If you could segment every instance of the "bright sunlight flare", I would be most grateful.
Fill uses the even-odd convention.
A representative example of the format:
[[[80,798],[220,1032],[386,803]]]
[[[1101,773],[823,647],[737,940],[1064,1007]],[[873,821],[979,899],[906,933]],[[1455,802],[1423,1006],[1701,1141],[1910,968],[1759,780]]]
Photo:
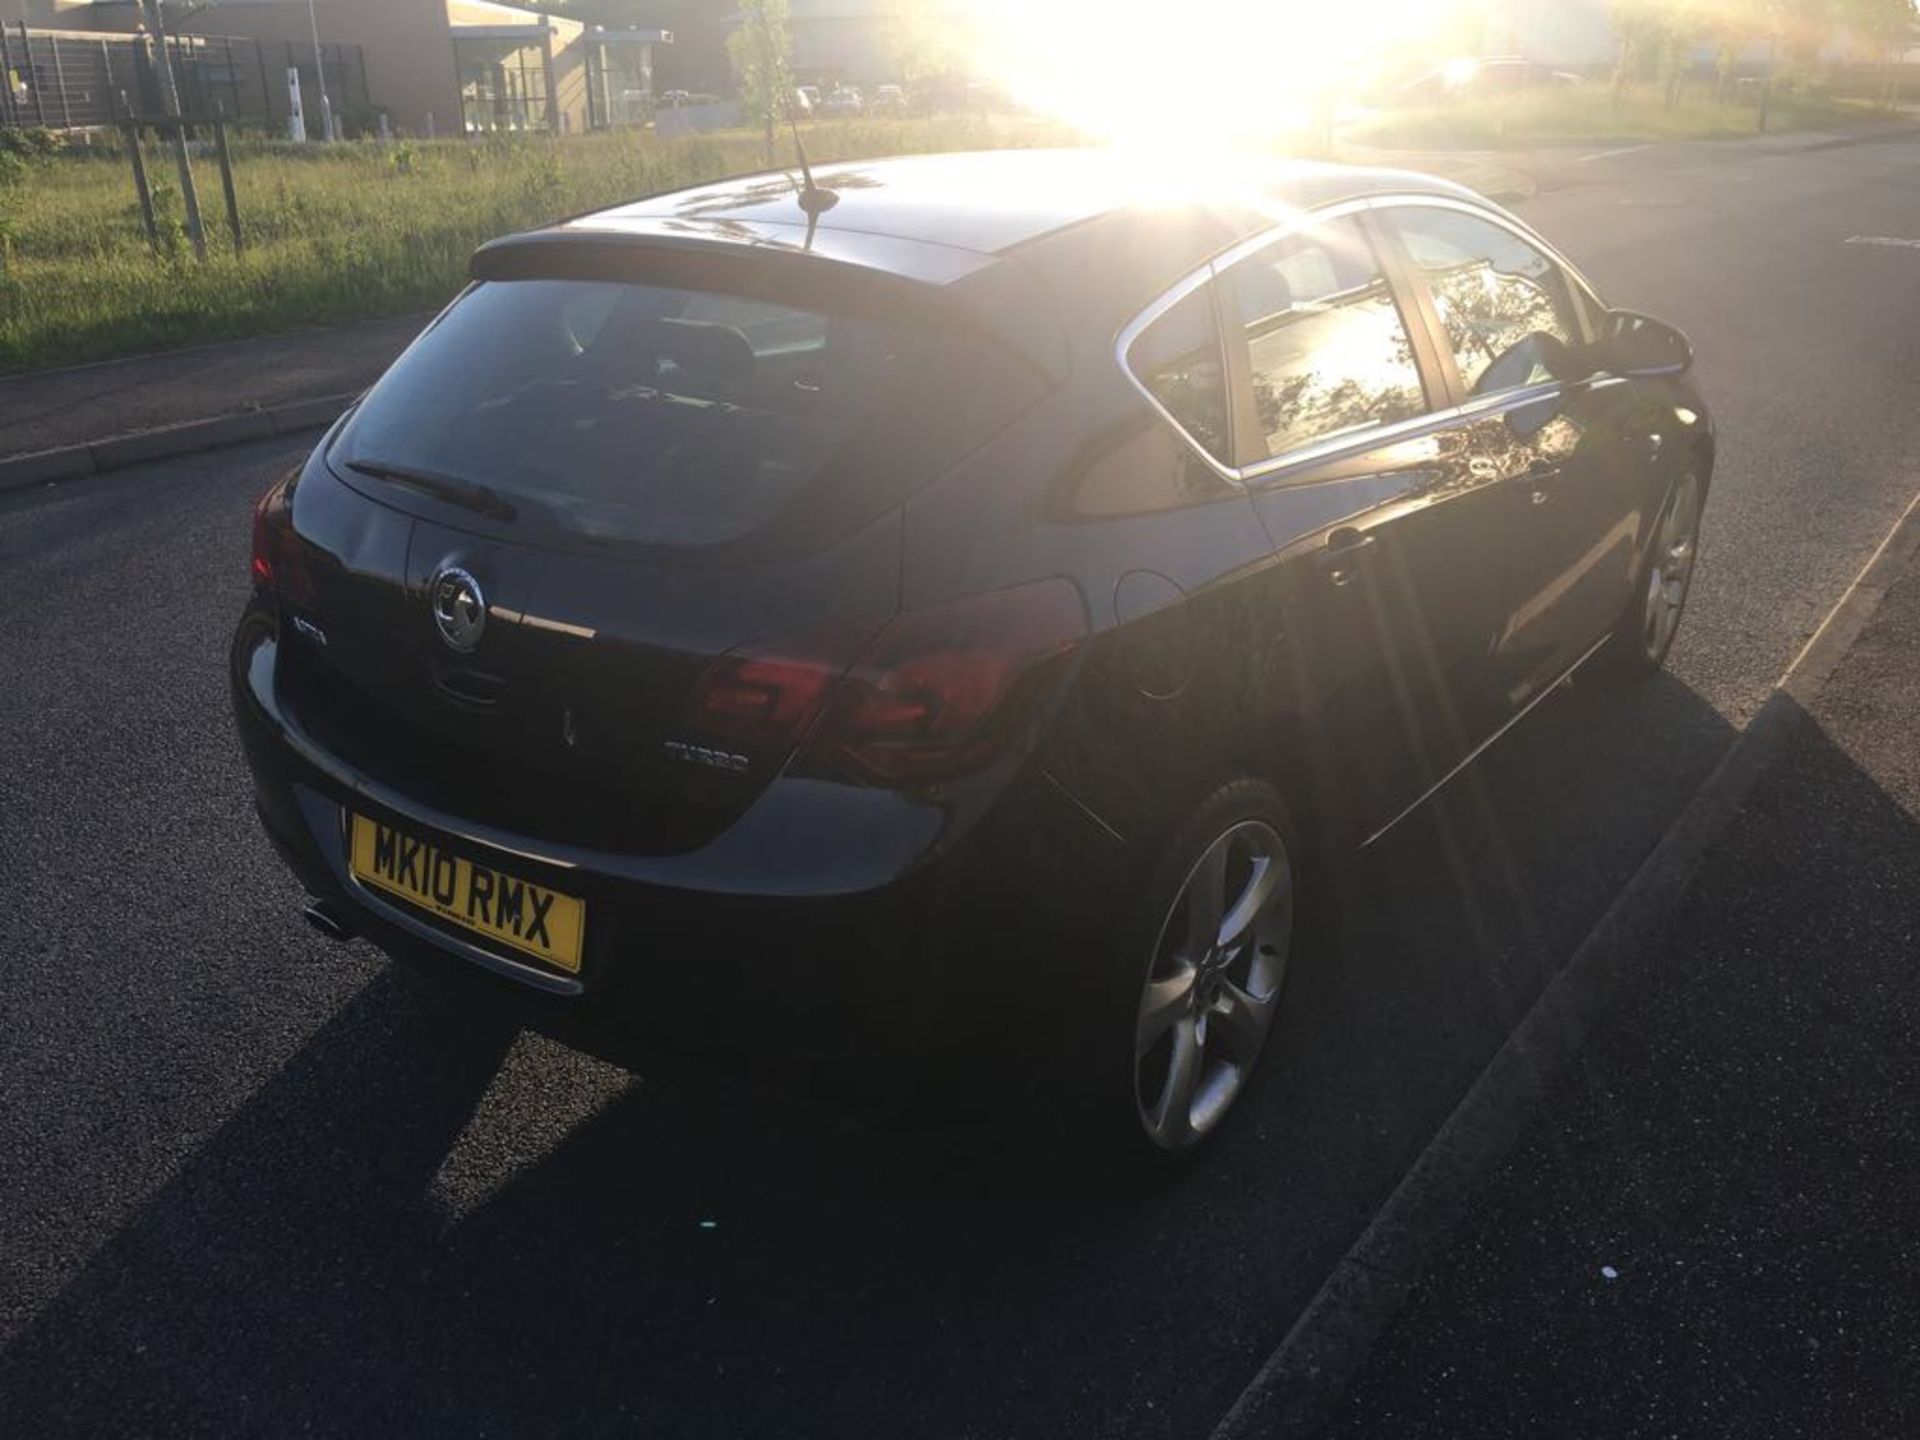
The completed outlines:
[[[1194,0],[1175,6],[1138,0],[969,0],[965,8],[973,23],[972,70],[1000,81],[1014,99],[1125,148],[1185,149],[1196,136],[1252,142],[1313,127],[1356,81],[1383,61],[1435,42],[1459,12],[1448,0]]]

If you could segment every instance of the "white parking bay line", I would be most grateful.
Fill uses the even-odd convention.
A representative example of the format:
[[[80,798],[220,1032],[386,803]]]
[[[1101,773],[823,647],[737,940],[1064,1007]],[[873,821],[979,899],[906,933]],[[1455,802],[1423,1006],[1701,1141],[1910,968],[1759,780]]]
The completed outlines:
[[[1656,147],[1653,143],[1641,144],[1579,156],[1577,163],[1591,163],[1635,154]]]
[[[1845,243],[1853,245],[1920,250],[1920,239],[1883,236],[1865,236],[1857,235],[1849,238]]]

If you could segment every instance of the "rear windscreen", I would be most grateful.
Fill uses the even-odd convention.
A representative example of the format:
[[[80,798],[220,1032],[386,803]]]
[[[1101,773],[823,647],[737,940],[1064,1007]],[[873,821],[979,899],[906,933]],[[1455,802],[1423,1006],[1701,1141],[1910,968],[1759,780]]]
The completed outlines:
[[[990,437],[1039,394],[1039,377],[1008,352],[972,332],[816,310],[712,291],[579,279],[518,279],[477,284],[410,348],[365,399],[328,454],[333,467],[356,485],[399,479],[381,495],[405,506],[429,496],[485,491],[488,505],[468,505],[496,523],[587,539],[660,547],[707,547],[785,531],[841,530],[877,515]]]

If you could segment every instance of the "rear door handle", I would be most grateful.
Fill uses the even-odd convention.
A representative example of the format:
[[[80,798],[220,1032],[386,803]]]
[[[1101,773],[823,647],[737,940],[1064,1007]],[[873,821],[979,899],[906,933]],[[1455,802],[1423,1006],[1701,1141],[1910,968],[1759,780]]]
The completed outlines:
[[[1329,572],[1329,581],[1336,586],[1344,586],[1352,580],[1355,572],[1350,559],[1376,542],[1374,534],[1351,527],[1342,527],[1330,532],[1327,541],[1327,552],[1336,558],[1336,564]]]

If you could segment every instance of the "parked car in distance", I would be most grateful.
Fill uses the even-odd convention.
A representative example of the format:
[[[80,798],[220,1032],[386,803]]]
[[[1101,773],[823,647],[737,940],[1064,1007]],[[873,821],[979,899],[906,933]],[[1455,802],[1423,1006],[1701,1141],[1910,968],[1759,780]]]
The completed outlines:
[[[888,83],[877,86],[869,108],[874,112],[894,114],[904,113],[907,108],[907,97],[902,85]]]
[[[865,107],[862,95],[857,89],[850,87],[838,87],[827,94],[821,106],[821,114],[831,117],[855,116],[863,113]]]
[[[793,101],[797,115],[810,115],[814,112],[817,102],[810,93],[813,87],[802,86],[796,87],[793,93]]]
[[[802,85],[797,88],[797,97],[804,102],[803,109],[806,113],[813,113],[818,112],[822,104],[822,97],[820,89],[813,85]]]
[[[1406,105],[1482,98],[1531,90],[1579,87],[1585,83],[1582,76],[1522,57],[1499,56],[1482,58],[1460,58],[1441,64],[1398,86],[1383,97],[1389,104]]]
[[[1690,589],[1716,444],[1684,336],[1602,298],[1546,239],[1465,188],[1412,173],[1285,163],[1184,200],[1114,155],[1028,151],[819,165],[810,191],[751,176],[648,199],[484,246],[470,285],[256,508],[250,597],[231,646],[231,692],[262,823],[308,891],[316,927],[515,996],[530,1019],[745,1055],[875,1065],[890,1085],[923,1066],[996,1074],[1022,1043],[1066,1059],[1086,1129],[1144,1161],[1181,1158],[1218,1130],[1270,1043],[1300,966],[1323,858],[1391,831],[1574,674],[1641,677],[1664,664]]]

